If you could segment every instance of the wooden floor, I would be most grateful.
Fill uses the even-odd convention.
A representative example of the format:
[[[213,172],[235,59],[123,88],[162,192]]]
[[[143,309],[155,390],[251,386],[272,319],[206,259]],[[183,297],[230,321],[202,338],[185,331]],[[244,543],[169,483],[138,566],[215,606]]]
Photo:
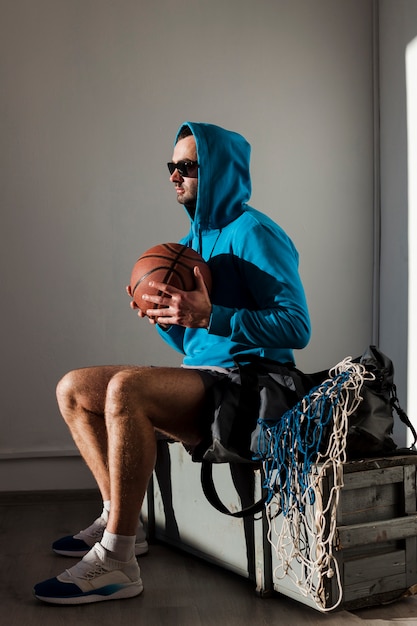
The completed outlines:
[[[0,624],[6,626],[89,626],[95,624],[102,626],[163,626],[268,626],[272,624],[314,626],[318,625],[341,626],[348,624],[363,626],[402,626],[417,625],[417,596],[408,598],[383,607],[370,608],[354,612],[343,611],[323,614],[282,596],[263,599],[256,596],[252,582],[190,555],[160,544],[151,544],[149,554],[139,559],[146,591],[140,596],[133,599],[70,607],[57,607],[39,602],[32,595],[32,584],[55,575],[74,564],[76,560],[54,555],[50,548],[51,541],[63,535],[75,532],[89,524],[100,513],[100,502],[95,494],[88,493],[0,495]]]

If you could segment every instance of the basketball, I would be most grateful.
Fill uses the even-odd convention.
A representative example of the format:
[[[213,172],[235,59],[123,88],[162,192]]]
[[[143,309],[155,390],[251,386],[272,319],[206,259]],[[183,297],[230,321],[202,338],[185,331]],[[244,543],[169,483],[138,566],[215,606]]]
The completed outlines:
[[[185,245],[174,243],[162,243],[151,248],[141,255],[134,265],[131,274],[130,285],[132,298],[138,307],[144,312],[148,309],[158,306],[141,299],[143,294],[156,295],[160,293],[157,289],[149,287],[150,280],[170,285],[185,291],[195,290],[196,284],[193,269],[198,266],[204,279],[207,289],[211,291],[211,275],[209,267],[200,254]]]

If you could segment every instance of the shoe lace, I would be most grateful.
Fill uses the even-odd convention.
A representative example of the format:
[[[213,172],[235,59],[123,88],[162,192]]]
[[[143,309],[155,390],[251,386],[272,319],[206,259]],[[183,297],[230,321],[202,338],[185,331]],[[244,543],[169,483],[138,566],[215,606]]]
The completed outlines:
[[[80,578],[83,578],[87,580],[92,580],[108,572],[108,571],[103,565],[100,561],[95,561],[94,564],[94,568],[91,569],[86,572],[82,575],[81,574]]]
[[[103,518],[99,518],[94,521],[92,525],[85,529],[81,530],[79,534],[87,537],[96,538],[101,538],[105,527],[106,527],[106,523],[101,519]]]

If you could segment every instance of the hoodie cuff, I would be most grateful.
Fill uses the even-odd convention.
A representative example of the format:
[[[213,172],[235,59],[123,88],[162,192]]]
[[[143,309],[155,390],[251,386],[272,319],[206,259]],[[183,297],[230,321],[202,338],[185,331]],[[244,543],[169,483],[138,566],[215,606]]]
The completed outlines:
[[[225,337],[229,337],[231,334],[231,320],[235,310],[217,305],[212,305],[212,310],[210,319],[208,329],[209,334],[212,334]]]

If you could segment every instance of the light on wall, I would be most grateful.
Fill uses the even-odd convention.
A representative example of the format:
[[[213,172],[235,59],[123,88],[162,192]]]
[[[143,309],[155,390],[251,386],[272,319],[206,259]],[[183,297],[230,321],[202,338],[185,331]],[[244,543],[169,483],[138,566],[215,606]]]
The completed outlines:
[[[408,356],[407,412],[411,416],[417,416],[417,281],[417,37],[408,44],[406,51],[406,74],[407,96],[407,129],[408,151],[408,249],[409,253],[408,266]]]

